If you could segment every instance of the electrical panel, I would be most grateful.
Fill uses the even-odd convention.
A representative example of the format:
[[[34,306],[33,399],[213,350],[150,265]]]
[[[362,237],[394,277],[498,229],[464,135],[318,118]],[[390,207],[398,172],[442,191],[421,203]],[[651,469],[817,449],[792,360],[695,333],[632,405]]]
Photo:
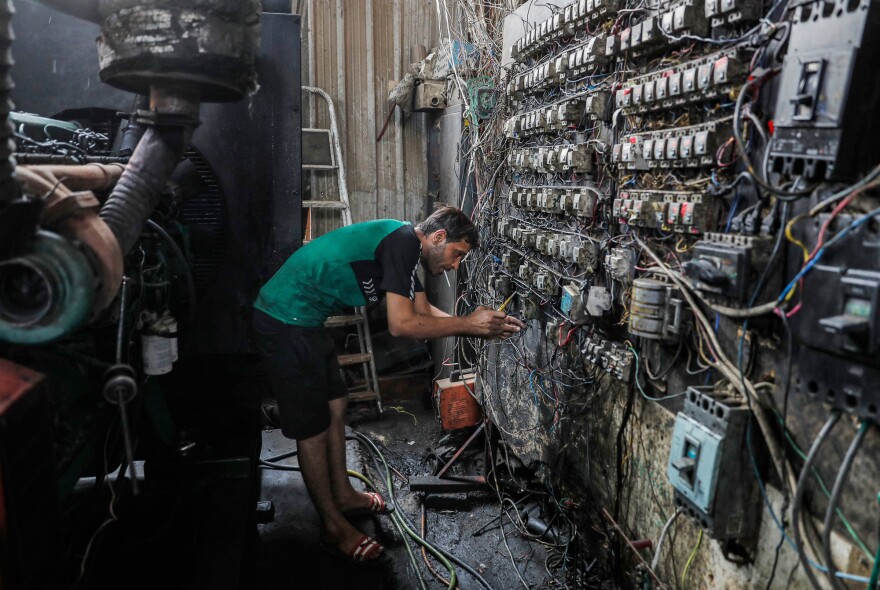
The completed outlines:
[[[789,177],[801,177],[812,180],[849,180],[877,163],[877,150],[873,144],[880,129],[880,119],[876,111],[876,67],[880,57],[880,5],[869,0],[826,2],[804,4],[795,8],[788,50],[784,60],[774,118],[775,130],[770,147],[769,166],[771,170]]]
[[[509,310],[540,324],[528,346],[514,344],[517,362],[490,376],[513,389],[523,382],[523,372],[555,378],[555,398],[535,401],[546,424],[557,419],[567,395],[636,387],[644,396],[628,396],[626,404],[658,403],[672,408],[684,394],[686,406],[677,419],[669,472],[676,503],[712,537],[744,549],[747,562],[757,528],[754,473],[744,449],[743,428],[750,412],[743,396],[758,394],[751,407],[762,407],[781,391],[801,392],[822,402],[824,410],[839,409],[876,423],[880,388],[880,214],[875,214],[880,186],[880,153],[872,144],[879,131],[880,98],[870,65],[880,60],[880,6],[868,0],[826,0],[782,6],[751,0],[662,0],[653,3],[579,0],[548,8],[532,23],[528,9],[544,5],[534,1],[515,14],[523,21],[523,38],[503,41],[512,59],[502,65],[507,97],[494,129],[480,127],[480,191],[475,218],[495,230],[486,240],[487,255],[514,263],[503,268],[517,294]],[[765,447],[785,446],[778,429],[752,415],[758,476],[768,478]],[[500,297],[499,284],[474,284],[472,298]],[[798,430],[812,418],[804,413],[785,426]]]
[[[683,410],[677,414],[671,442],[667,476],[675,491],[675,504],[714,538],[719,540],[747,538],[753,535],[757,526],[760,502],[745,441],[749,409],[741,399],[724,397],[720,398],[690,387],[686,393]]]

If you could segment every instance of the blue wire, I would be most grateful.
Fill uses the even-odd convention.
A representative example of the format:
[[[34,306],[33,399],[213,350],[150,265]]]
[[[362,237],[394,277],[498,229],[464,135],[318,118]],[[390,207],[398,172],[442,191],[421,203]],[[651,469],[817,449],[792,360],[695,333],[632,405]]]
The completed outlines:
[[[818,250],[816,254],[795,276],[776,300],[781,303],[802,277],[812,269],[828,248],[835,244],[850,232],[874,217],[880,215],[880,208],[877,208],[859,218],[851,223],[822,247]]]
[[[686,394],[686,391],[662,397],[654,397],[647,395],[638,380],[639,366],[639,357],[634,348],[628,346],[628,350],[633,354],[635,361],[635,365],[634,380],[637,388],[640,393],[646,400],[653,401],[661,401],[675,398]]]

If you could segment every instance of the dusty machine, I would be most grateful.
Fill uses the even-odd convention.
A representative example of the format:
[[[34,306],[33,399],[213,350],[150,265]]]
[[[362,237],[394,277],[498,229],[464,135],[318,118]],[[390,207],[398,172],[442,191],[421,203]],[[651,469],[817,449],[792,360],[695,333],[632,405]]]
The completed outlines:
[[[0,6],[3,84],[0,101],[0,277],[0,501],[4,542],[0,547],[0,586],[5,588],[104,587],[237,587],[256,500],[260,379],[250,348],[250,305],[261,284],[299,244],[301,181],[299,19],[284,2],[185,0],[34,2],[22,0]]]

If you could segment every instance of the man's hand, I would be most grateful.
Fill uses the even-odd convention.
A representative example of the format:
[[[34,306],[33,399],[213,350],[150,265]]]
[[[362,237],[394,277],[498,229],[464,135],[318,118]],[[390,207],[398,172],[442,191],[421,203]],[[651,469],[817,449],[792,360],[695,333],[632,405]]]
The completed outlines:
[[[521,321],[500,311],[482,306],[467,316],[467,320],[470,327],[470,334],[484,338],[497,338],[504,339],[518,332],[526,326]]]

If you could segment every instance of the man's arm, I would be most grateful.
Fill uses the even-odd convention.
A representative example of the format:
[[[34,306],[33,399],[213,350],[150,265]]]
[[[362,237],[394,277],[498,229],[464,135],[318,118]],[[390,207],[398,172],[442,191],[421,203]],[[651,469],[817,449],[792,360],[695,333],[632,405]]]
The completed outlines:
[[[386,298],[389,326],[389,330],[393,336],[421,339],[460,335],[467,336],[475,336],[487,338],[506,337],[520,331],[522,323],[501,312],[486,308],[479,308],[468,316],[446,317],[439,317],[417,311],[415,302],[406,297],[387,291]]]
[[[452,317],[451,315],[436,307],[431,304],[423,291],[415,291],[414,307],[417,313],[426,314],[435,317]]]

